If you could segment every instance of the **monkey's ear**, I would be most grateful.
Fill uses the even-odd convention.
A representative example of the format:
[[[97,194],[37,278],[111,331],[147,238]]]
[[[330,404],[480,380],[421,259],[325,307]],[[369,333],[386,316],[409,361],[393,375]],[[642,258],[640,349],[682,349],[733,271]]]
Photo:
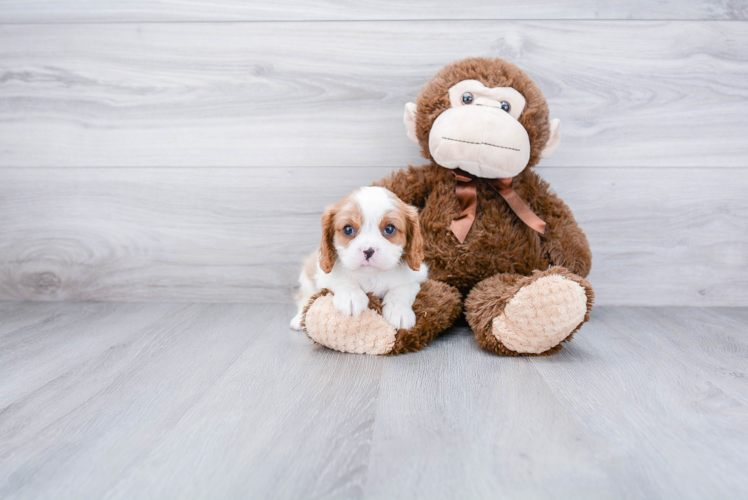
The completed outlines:
[[[418,144],[418,140],[416,136],[416,103],[410,102],[405,105],[404,117],[403,119],[406,127],[407,133],[408,138],[415,143]]]
[[[560,142],[560,119],[554,119],[550,121],[550,137],[544,149],[541,154],[541,158],[546,158],[550,156],[555,151],[558,146]]]

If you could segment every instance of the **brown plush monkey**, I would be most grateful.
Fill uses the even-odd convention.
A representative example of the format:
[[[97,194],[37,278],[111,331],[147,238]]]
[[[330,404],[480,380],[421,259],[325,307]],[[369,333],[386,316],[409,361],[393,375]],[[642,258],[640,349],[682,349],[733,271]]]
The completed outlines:
[[[340,351],[397,354],[419,350],[450,325],[463,310],[481,348],[503,355],[542,355],[557,352],[588,319],[593,300],[593,289],[585,279],[591,268],[591,254],[587,240],[568,207],[550,190],[549,185],[531,170],[539,160],[553,152],[559,141],[559,120],[550,120],[547,102],[537,86],[522,70],[504,60],[491,58],[470,58],[445,66],[421,90],[415,103],[406,104],[405,121],[409,137],[421,146],[423,156],[432,162],[425,166],[398,171],[375,184],[389,189],[405,202],[418,207],[430,280],[424,283],[414,305],[417,321],[413,329],[396,331],[378,314],[382,305],[376,297],[371,297],[370,310],[358,317],[345,317],[334,309],[328,290],[311,298],[302,322],[308,335],[315,341]],[[376,344],[377,349],[362,348]]]

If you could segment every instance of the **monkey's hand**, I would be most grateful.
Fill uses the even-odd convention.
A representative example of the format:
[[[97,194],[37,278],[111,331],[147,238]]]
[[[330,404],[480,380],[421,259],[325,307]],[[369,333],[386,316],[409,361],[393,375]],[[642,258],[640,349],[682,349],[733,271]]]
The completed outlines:
[[[592,256],[588,241],[584,233],[577,223],[571,211],[565,203],[554,194],[548,192],[544,201],[547,208],[545,212],[539,215],[547,222],[546,233],[541,238],[541,244],[546,254],[553,265],[564,267],[570,271],[584,278],[590,273]]]

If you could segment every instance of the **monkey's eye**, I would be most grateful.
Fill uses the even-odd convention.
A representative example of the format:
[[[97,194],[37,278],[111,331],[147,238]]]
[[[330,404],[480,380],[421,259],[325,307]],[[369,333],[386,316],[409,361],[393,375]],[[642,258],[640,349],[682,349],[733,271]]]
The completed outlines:
[[[463,104],[471,104],[473,101],[473,96],[471,93],[467,92],[462,95],[462,100]]]
[[[385,234],[390,236],[394,234],[396,232],[396,228],[391,224],[387,224],[389,225],[385,226],[384,231]]]
[[[350,225],[346,225],[343,229],[343,233],[347,236],[352,236],[354,233],[355,232],[353,227]]]
[[[502,110],[506,111],[504,112],[509,112],[511,108],[511,106],[508,102],[504,101],[503,100],[500,104]]]

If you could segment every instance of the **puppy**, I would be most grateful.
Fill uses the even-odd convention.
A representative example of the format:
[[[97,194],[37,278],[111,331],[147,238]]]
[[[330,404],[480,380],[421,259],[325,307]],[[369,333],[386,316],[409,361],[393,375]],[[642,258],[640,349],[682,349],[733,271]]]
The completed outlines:
[[[387,189],[380,187],[363,187],[356,190],[334,205],[327,208],[322,218],[322,241],[319,250],[308,257],[299,279],[300,289],[296,299],[299,313],[291,320],[291,328],[300,330],[302,313],[311,296],[325,287],[333,292],[333,306],[346,316],[357,316],[368,307],[367,291],[383,299],[382,316],[397,329],[411,329],[417,320],[412,308],[421,283],[426,280],[428,271],[423,259],[423,242],[416,208],[403,202]]]

